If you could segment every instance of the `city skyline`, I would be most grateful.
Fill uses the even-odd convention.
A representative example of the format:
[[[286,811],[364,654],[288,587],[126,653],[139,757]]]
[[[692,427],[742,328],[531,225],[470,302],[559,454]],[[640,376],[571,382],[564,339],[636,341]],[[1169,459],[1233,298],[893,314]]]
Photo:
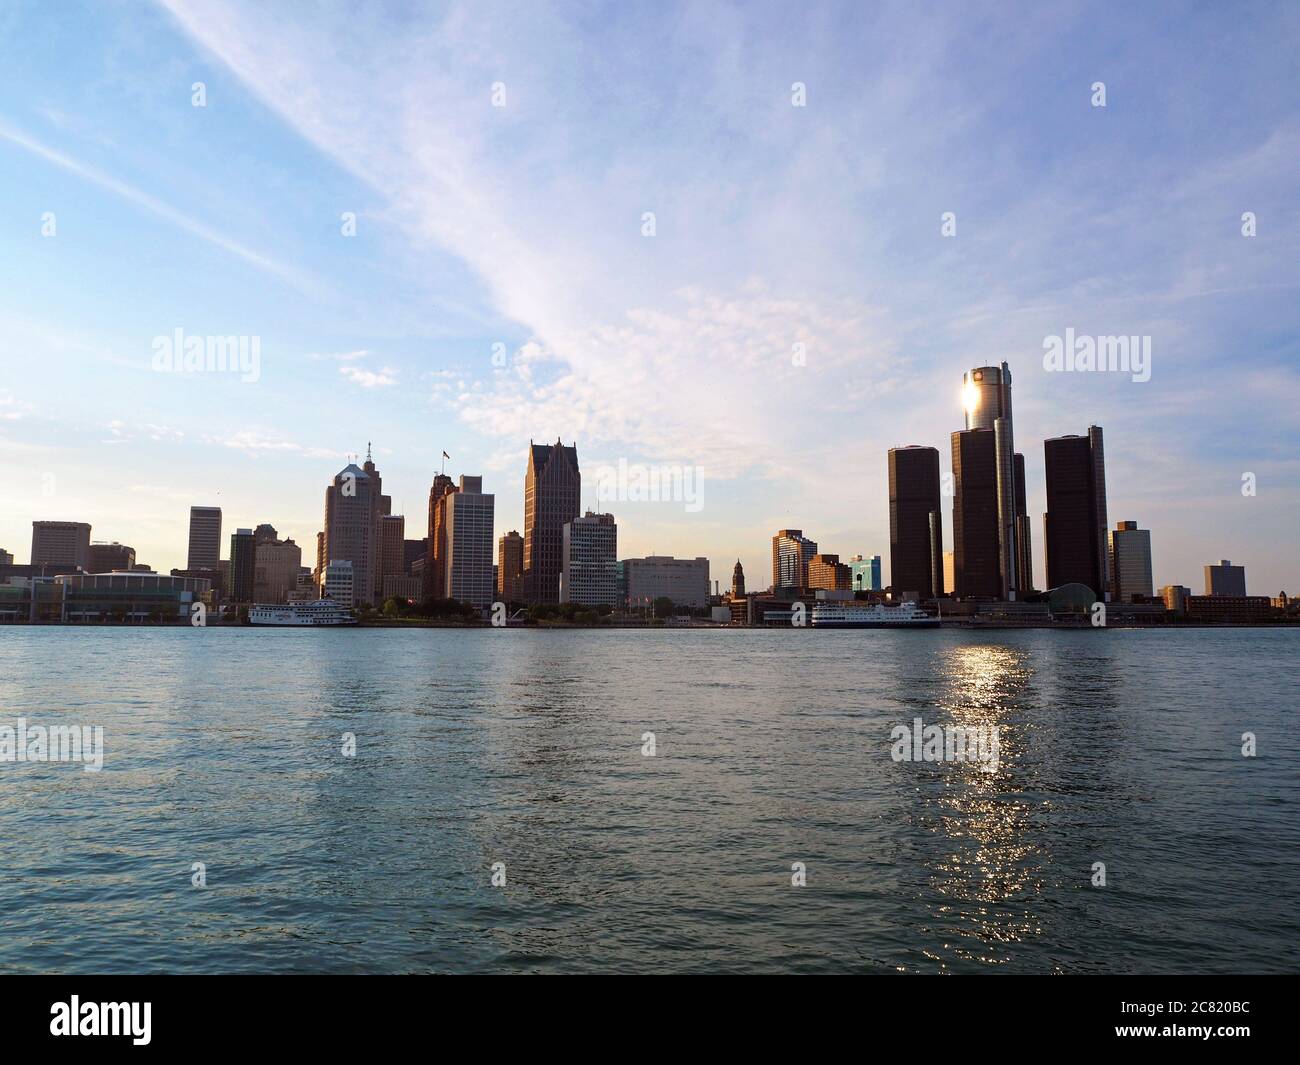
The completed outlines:
[[[1131,12],[1131,41],[1116,39],[1085,18],[951,14],[929,24],[925,55],[872,54],[874,94],[849,76],[901,12],[864,37],[850,8],[808,21],[773,11],[734,11],[723,29],[684,7],[598,27],[555,12],[449,11],[431,40],[391,13],[324,14],[315,22],[242,4],[175,4],[134,12],[129,34],[119,12],[87,7],[76,39],[34,31],[35,9],[11,9],[0,116],[0,249],[23,267],[0,300],[0,441],[26,473],[0,490],[0,546],[23,559],[32,520],[83,520],[160,571],[184,567],[189,506],[221,506],[227,531],[268,521],[310,553],[320,522],[320,485],[371,439],[397,514],[417,531],[441,450],[496,494],[498,533],[522,526],[526,440],[578,440],[588,474],[604,466],[685,464],[704,473],[703,507],[582,498],[581,509],[614,512],[627,555],[708,556],[720,575],[739,557],[750,574],[764,573],[772,531],[800,527],[828,553],[888,556],[887,450],[913,443],[939,448],[942,475],[952,473],[947,435],[961,426],[957,374],[1007,360],[1016,378],[1016,449],[1025,456],[1035,586],[1043,587],[1044,439],[1105,425],[1109,516],[1151,530],[1154,583],[1192,585],[1206,563],[1227,556],[1248,565],[1252,589],[1272,593],[1299,583],[1286,547],[1300,521],[1300,441],[1293,160],[1300,140],[1294,104],[1266,89],[1290,78],[1295,60],[1282,45],[1295,14],[1265,9],[1248,32],[1227,13],[1199,11],[1157,33]],[[258,337],[258,379],[154,370],[155,341],[175,334]],[[1051,337],[1151,337],[1149,376],[1047,370]],[[664,35],[703,43],[661,69],[638,60],[645,41]],[[1249,47],[1253,62],[1224,74],[1215,53]],[[1032,107],[1009,95],[1028,77],[1042,89]],[[1063,59],[1046,78],[1034,64],[1058,45]],[[581,83],[536,52],[572,57]],[[727,41],[740,65],[718,64],[712,44]],[[998,145],[999,181],[988,180],[989,144]],[[952,544],[951,496],[944,496],[944,544]]]

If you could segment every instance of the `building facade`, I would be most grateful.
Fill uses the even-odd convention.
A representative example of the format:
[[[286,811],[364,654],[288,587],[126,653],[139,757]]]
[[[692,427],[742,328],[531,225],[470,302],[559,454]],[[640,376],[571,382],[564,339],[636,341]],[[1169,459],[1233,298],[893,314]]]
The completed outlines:
[[[338,473],[326,490],[323,538],[320,555],[331,564],[345,560],[352,563],[353,606],[374,606],[379,588],[378,580],[380,520],[387,508],[387,500],[382,494],[382,478],[369,455],[361,468],[352,462]]]
[[[403,576],[406,572],[405,549],[405,521],[403,515],[381,514],[379,521],[379,528],[377,576],[378,586],[376,590],[376,599],[382,602],[384,583],[389,576]]]
[[[1244,566],[1231,564],[1230,560],[1221,560],[1218,565],[1208,565],[1204,567],[1205,596],[1234,596],[1243,597],[1247,596]]]
[[[482,476],[462,476],[456,490],[444,496],[446,515],[446,563],[443,581],[447,597],[479,607],[491,606],[495,595],[493,576],[494,514],[494,495],[482,493]]]
[[[89,544],[87,571],[93,573],[107,573],[116,570],[129,571],[136,565],[136,556],[134,548],[116,542],[108,543],[100,542]]]
[[[998,495],[996,435],[992,429],[978,428],[953,433],[951,437],[954,484],[953,523],[953,592],[960,598],[1004,599],[998,519]]]
[[[1107,540],[1104,459],[1101,427],[1090,426],[1087,436],[1069,435],[1044,441],[1047,508],[1044,518],[1044,551],[1048,587],[1053,588],[1072,583],[1082,584],[1093,590],[1099,599],[1109,599],[1111,592],[1109,553]]]
[[[995,478],[995,528],[998,544],[998,599],[1013,600],[1032,585],[1032,580],[1021,578],[1017,568],[1026,556],[1019,546],[1018,530],[1027,526],[1028,520],[1024,508],[1024,492],[1017,487],[1017,468],[1023,479],[1023,456],[1017,461],[1014,445],[1011,393],[1011,375],[1006,361],[999,365],[975,368],[963,375],[963,395],[966,430],[990,430],[993,434]]]
[[[34,566],[54,567],[67,572],[83,571],[88,567],[91,527],[89,523],[39,520],[32,523],[33,531],[30,563]]]
[[[1148,600],[1153,597],[1152,556],[1149,530],[1139,529],[1135,521],[1119,521],[1110,535],[1110,566],[1112,581],[1112,597],[1115,602],[1124,603],[1133,602],[1136,595]]]
[[[186,570],[216,569],[220,561],[222,514],[221,507],[191,506],[190,511],[187,561]]]
[[[354,564],[349,560],[332,560],[325,567],[323,585],[323,598],[330,599],[343,608],[350,609],[357,605],[355,601],[356,580]]]
[[[253,603],[255,596],[256,564],[256,541],[253,529],[237,529],[230,539],[229,575],[227,582],[227,596],[233,603]]]
[[[255,545],[254,598],[256,602],[273,604],[289,602],[290,594],[297,590],[302,562],[302,550],[292,539],[257,542],[256,531],[254,535]]]
[[[498,545],[497,584],[497,593],[499,600],[506,603],[523,601],[524,596],[523,568],[524,550],[524,539],[516,530],[512,530],[500,538]]]
[[[848,564],[840,562],[838,554],[817,553],[809,562],[807,588],[812,589],[835,590],[852,590],[852,572]]]
[[[808,587],[808,568],[812,558],[819,552],[817,542],[804,536],[801,529],[781,529],[772,539],[772,591],[804,589]]]
[[[636,604],[652,603],[658,598],[668,598],[677,606],[703,607],[708,605],[710,598],[710,582],[709,559],[702,557],[691,559],[679,559],[669,556],[647,556],[643,558],[626,559],[621,562],[626,602]]]
[[[850,572],[850,588],[855,591],[883,591],[882,570],[882,560],[880,555],[875,555],[868,558],[858,554],[851,557],[847,562]]]
[[[447,545],[446,534],[447,510],[446,497],[457,490],[452,479],[443,472],[434,477],[429,496],[426,544],[426,558],[423,574],[425,598],[444,599],[448,597],[445,578],[446,574]]]
[[[524,579],[526,597],[530,602],[552,603],[561,601],[560,582],[566,556],[564,527],[580,515],[581,479],[575,445],[566,447],[558,440],[554,445],[531,444],[525,482]]]
[[[745,585],[745,580],[743,566],[738,558],[733,568],[732,584],[731,593],[733,598],[738,599],[744,598],[746,594]]]
[[[584,515],[573,519],[565,524],[562,531],[562,564],[557,594],[562,602],[571,602],[584,606],[619,605],[619,565],[617,557],[617,528],[613,515],[588,512]]]
[[[912,445],[888,450],[890,529],[891,585],[895,591],[925,599],[933,597],[941,580],[941,563],[943,544],[939,454],[936,448]]]

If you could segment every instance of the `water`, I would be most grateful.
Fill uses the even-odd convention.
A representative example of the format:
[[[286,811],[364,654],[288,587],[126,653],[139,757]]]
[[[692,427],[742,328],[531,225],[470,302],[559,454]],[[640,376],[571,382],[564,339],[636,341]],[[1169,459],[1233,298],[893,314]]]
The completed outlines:
[[[846,972],[1294,972],[1299,964],[1296,684],[1300,630],[907,632],[130,629],[126,628],[0,628],[0,722],[103,724],[106,765],[98,774],[73,765],[0,763],[0,971],[137,972],[707,971]],[[889,730],[913,720],[999,725],[1000,765],[893,762]],[[1258,758],[1241,757],[1244,731],[1257,734]],[[191,887],[193,862],[206,864],[207,888]],[[806,863],[807,887],[792,887],[792,862]],[[491,887],[492,863],[505,862],[506,887]],[[1093,863],[1105,862],[1107,886],[1092,887]],[[356,757],[340,754],[344,732],[356,734]],[[642,733],[655,733],[656,756],[642,755]]]

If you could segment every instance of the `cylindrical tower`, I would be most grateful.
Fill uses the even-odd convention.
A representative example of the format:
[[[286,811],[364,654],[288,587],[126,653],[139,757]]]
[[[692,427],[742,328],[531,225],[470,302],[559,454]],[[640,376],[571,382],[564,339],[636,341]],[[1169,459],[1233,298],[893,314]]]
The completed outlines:
[[[985,366],[968,371],[963,378],[963,396],[967,429],[994,429],[995,435],[997,492],[997,517],[1001,595],[1004,600],[1016,599],[1020,583],[1017,577],[1018,550],[1017,545],[1015,455],[1011,400],[1011,376],[1005,360],[1000,367]]]

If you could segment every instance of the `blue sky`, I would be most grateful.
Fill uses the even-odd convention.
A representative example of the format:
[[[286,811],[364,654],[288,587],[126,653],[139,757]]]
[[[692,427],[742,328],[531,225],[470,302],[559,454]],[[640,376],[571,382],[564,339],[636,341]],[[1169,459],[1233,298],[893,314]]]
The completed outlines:
[[[947,471],[964,369],[1007,359],[1015,376],[1016,445],[1026,456],[1038,583],[1042,583],[1042,438],[1105,427],[1110,517],[1152,528],[1156,583],[1200,584],[1201,565],[1225,557],[1245,563],[1251,592],[1295,591],[1300,503],[1300,199],[1300,9],[1293,4],[1044,5],[786,4],[274,4],[172,1],[5,6],[0,25],[0,439],[20,475],[0,486],[0,545],[26,561],[33,518],[84,519],[161,570],[183,563],[189,504],[221,504],[228,530],[267,521],[311,550],[329,477],[370,440],[387,486],[416,536],[443,449],[451,474],[480,473],[497,497],[497,535],[520,526],[528,440],[576,440],[585,473],[607,463],[688,464],[704,472],[704,506],[614,502],[622,554],[708,555],[724,584],[738,555],[755,585],[766,584],[772,531],[795,525],[841,556],[888,553],[886,449],[911,442],[939,447]],[[174,331],[261,337],[261,378],[154,373],[150,344]],[[1065,332],[1151,336],[1152,378],[1045,372],[1043,340]],[[357,214],[357,236],[341,235],[342,213]],[[204,82],[208,106],[191,106],[193,83]],[[791,106],[793,83],[806,85],[806,107]],[[1245,211],[1255,212],[1257,236],[1241,235]],[[944,211],[956,214],[955,236],[940,234]],[[1106,84],[1106,107],[1091,106],[1096,81]]]

